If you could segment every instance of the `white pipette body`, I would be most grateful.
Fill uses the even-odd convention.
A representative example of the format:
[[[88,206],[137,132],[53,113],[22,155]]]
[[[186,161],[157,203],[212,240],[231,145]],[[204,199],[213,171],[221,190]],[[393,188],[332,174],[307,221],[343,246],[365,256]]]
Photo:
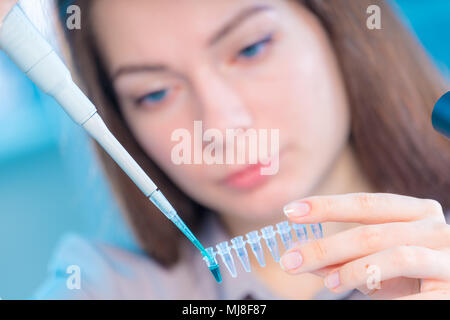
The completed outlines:
[[[176,211],[149,177],[123,147],[110,131],[102,120],[95,107],[74,82],[68,69],[50,45],[25,15],[18,5],[16,4],[0,24],[0,47],[21,70],[44,92],[52,96],[75,122],[83,127],[104,149],[163,214],[174,223],[193,244],[197,247],[210,263],[210,269],[217,281],[221,281],[219,268],[213,257],[208,253],[178,215]]]
[[[74,82],[68,69],[50,45],[25,15],[18,5],[15,5],[0,25],[0,47],[21,70],[44,92],[52,96],[75,122],[80,125],[100,144],[140,189],[166,217],[172,221],[201,252],[215,268],[215,278],[219,272],[218,266],[214,265],[214,258],[210,256],[178,215],[176,211],[153,182],[113,135],[102,120],[95,107]]]
[[[98,114],[96,108],[73,81],[69,70],[47,42],[24,14],[17,4],[5,18],[0,29],[0,47],[31,80],[44,92],[52,96],[74,121],[85,128],[88,133],[99,143],[122,168],[148,198],[158,188],[111,133]]]

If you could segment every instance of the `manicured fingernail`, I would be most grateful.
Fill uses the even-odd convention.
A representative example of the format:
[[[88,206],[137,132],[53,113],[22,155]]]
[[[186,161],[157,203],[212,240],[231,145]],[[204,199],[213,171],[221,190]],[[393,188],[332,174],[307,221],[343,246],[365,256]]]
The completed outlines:
[[[287,204],[283,209],[283,210],[286,216],[291,217],[301,217],[305,216],[309,213],[311,208],[309,204],[304,202],[294,202]]]
[[[302,264],[303,260],[303,259],[301,255],[298,251],[292,251],[287,253],[282,256],[280,261],[282,269],[287,271],[288,270],[294,269],[298,267]]]
[[[340,285],[340,281],[339,272],[338,273],[337,271],[332,273],[326,277],[324,282],[326,287],[329,289],[333,289],[339,286]]]

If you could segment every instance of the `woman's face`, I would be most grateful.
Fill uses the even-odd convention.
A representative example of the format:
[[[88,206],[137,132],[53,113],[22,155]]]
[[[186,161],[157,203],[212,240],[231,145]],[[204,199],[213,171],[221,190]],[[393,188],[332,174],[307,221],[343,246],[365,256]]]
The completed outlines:
[[[311,193],[327,173],[346,142],[349,129],[349,112],[342,82],[332,49],[320,24],[313,15],[295,1],[267,0],[185,0],[178,1],[156,0],[96,0],[92,12],[93,28],[115,88],[123,114],[136,139],[148,154],[180,188],[198,202],[224,215],[233,215],[249,221],[272,221],[281,215],[283,204]],[[191,164],[177,164],[172,153],[181,140],[173,141],[171,135],[183,129],[194,139],[194,121],[201,121],[202,130],[214,129],[225,137],[228,130],[243,129],[262,129],[270,137],[277,129],[279,134],[278,149],[271,150],[270,138],[266,146],[268,150],[279,154],[279,163],[273,165],[275,174],[261,175],[261,164],[238,163],[208,164],[204,160],[194,165],[194,146],[197,142],[191,141]],[[221,142],[217,137],[213,142],[216,152],[223,150],[223,156],[238,148],[225,140]],[[206,149],[212,142],[200,142],[200,148]],[[263,134],[257,134],[258,141],[266,141]],[[246,153],[252,151],[247,142]]]

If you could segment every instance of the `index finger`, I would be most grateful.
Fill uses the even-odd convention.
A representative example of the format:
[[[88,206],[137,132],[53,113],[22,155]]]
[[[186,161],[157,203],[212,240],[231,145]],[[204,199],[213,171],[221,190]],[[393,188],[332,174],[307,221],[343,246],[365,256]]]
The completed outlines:
[[[352,222],[364,224],[377,224],[389,222],[402,222],[413,221],[428,218],[435,218],[439,221],[445,221],[444,218],[442,207],[437,201],[429,199],[423,199],[400,195],[387,193],[352,193],[352,194],[321,196],[315,196],[292,202],[284,207],[284,212],[292,222],[301,224],[308,223],[318,223],[330,221],[339,222]]]

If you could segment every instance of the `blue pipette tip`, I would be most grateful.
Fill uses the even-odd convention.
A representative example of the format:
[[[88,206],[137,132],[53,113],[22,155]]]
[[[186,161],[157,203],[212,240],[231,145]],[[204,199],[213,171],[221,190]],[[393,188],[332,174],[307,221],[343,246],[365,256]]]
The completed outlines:
[[[209,269],[213,275],[217,283],[221,283],[222,281],[222,279],[220,271],[219,266],[218,264],[214,264],[209,267]]]
[[[221,283],[222,279],[220,271],[219,266],[215,257],[214,249],[211,247],[207,247],[209,248],[204,249],[204,254],[203,259],[206,263],[209,269],[213,275],[217,283]]]

